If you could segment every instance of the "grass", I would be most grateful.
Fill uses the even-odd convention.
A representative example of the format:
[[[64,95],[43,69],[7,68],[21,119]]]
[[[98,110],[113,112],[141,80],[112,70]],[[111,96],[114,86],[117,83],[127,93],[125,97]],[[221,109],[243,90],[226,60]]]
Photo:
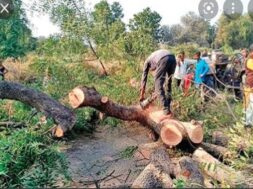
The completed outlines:
[[[138,148],[138,146],[130,146],[125,149],[120,153],[120,157],[126,159],[132,158],[134,154]]]
[[[30,129],[24,129],[14,132],[12,135],[1,137],[0,144],[0,150],[2,151],[0,155],[0,188],[11,188],[15,187],[28,188],[52,187],[56,186],[58,179],[60,178],[67,181],[69,178],[67,171],[67,163],[63,154],[59,150],[57,143],[51,139],[48,135],[43,134],[42,129],[41,131],[37,131]]]

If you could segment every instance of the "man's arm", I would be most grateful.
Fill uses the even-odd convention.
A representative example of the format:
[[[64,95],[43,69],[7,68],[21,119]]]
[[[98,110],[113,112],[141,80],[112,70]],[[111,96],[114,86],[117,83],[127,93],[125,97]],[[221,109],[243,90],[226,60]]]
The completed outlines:
[[[146,86],[148,74],[150,68],[150,64],[149,61],[146,61],[144,65],[144,67],[141,83],[141,85],[140,94],[141,92],[140,96],[140,100],[141,102],[144,98],[144,97]]]

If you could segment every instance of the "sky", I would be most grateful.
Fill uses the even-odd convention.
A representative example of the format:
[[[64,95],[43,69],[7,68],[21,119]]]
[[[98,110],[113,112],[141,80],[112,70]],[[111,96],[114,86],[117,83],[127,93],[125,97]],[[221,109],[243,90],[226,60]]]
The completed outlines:
[[[201,0],[108,0],[109,3],[116,1],[122,5],[125,17],[124,17],[123,21],[127,23],[133,16],[135,14],[139,12],[148,7],[157,12],[161,15],[162,19],[161,24],[169,25],[176,24],[180,23],[180,18],[184,15],[191,11],[195,12],[195,13],[199,14],[198,10],[198,6]],[[48,15],[38,16],[33,16],[27,11],[28,17],[31,24],[31,28],[35,37],[43,36],[47,37],[52,34],[60,32],[59,28],[51,23]],[[215,18],[211,20],[211,23],[215,23],[223,11],[223,5],[226,0],[217,0],[219,7],[219,13]],[[93,8],[92,7],[101,0],[85,0],[86,4],[89,8]],[[242,0],[244,7],[244,13],[247,12],[249,0]],[[26,3],[29,3],[29,0],[22,0]]]

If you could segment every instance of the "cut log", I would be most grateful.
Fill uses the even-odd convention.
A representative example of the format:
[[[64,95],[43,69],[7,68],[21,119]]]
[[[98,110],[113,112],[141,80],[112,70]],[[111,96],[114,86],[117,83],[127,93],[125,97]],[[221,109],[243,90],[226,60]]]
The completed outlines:
[[[162,147],[163,145],[162,141],[159,140],[159,141],[153,143],[143,144],[139,145],[137,150],[135,154],[135,156],[140,158],[144,158],[148,160],[149,160],[152,153],[156,150]]]
[[[219,131],[215,131],[214,133],[213,131],[212,138],[212,142],[213,144],[225,147],[227,147],[228,143],[228,138],[223,132]]]
[[[150,163],[142,172],[137,178],[134,182],[131,188],[170,188],[173,186],[173,182],[170,176],[170,172],[169,165],[170,160],[165,148],[160,148],[152,153],[151,157],[151,161]]]
[[[244,176],[238,172],[237,172],[233,169],[223,164],[208,153],[201,148],[198,148],[194,153],[193,155],[193,159],[198,162],[203,169],[206,174],[216,180],[220,182],[220,183],[224,183],[229,185],[233,187],[240,186],[245,185],[243,186],[248,186],[248,184],[244,182],[246,180]]]
[[[73,112],[69,109],[61,104],[57,101],[51,98],[47,95],[46,94],[33,89],[30,89],[20,84],[9,82],[2,81],[1,83],[0,81],[0,99],[3,99],[16,100],[33,107],[37,109],[36,110],[41,112],[45,114],[45,116],[53,119],[57,125],[56,126],[54,130],[53,128],[53,134],[57,137],[62,137],[64,133],[72,129],[76,121],[76,118]]]
[[[201,188],[205,185],[204,180],[203,174],[201,172],[197,162],[193,161],[193,159],[189,157],[183,157],[179,159],[178,158],[174,159],[171,160],[170,165],[170,169],[172,178],[174,178],[178,180],[181,179],[185,181],[186,185],[185,187],[190,188]]]
[[[228,158],[231,157],[231,153],[230,152],[227,148],[220,146],[215,145],[213,144],[205,143],[201,143],[200,147],[202,147],[205,151],[209,153],[213,156],[221,161],[223,161],[224,158]]]
[[[113,102],[106,97],[102,97],[96,90],[95,88],[82,87],[78,87],[69,92],[69,101],[70,105],[74,108],[88,107],[92,107],[109,116],[117,118],[126,121],[136,121],[156,132],[162,139],[163,143],[171,147],[176,146],[181,143],[184,138],[189,139],[192,143],[197,144],[201,143],[203,139],[203,127],[199,124],[186,123],[175,120],[171,120],[171,116],[164,116],[161,111],[156,111],[153,109],[149,109],[143,110],[139,105],[135,106],[125,106],[119,105]]]

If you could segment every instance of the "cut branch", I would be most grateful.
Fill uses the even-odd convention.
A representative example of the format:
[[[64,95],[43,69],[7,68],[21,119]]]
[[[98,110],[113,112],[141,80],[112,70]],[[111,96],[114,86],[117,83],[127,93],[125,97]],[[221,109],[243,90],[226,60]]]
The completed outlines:
[[[200,147],[201,147],[206,151],[212,155],[216,158],[220,159],[219,160],[223,161],[223,159],[231,156],[231,152],[226,148],[221,146],[218,146],[213,144],[205,143],[201,143]]]
[[[101,66],[106,77],[107,75],[108,77],[108,74],[103,63],[95,50],[90,39],[86,40],[88,41],[89,46],[93,53],[95,55]]]
[[[76,118],[73,112],[66,107],[61,104],[57,101],[51,98],[44,93],[38,91],[33,89],[30,89],[22,85],[16,83],[6,82],[2,81],[4,82],[0,82],[0,99],[3,99],[16,100],[33,107],[37,109],[36,110],[41,112],[45,114],[45,116],[53,119],[57,125],[55,129],[53,130],[53,134],[57,137],[62,137],[64,133],[72,129],[76,121]]]
[[[113,102],[107,97],[103,97],[97,92],[95,88],[82,87],[78,87],[69,92],[69,99],[70,105],[74,108],[88,107],[92,107],[109,116],[117,118],[126,121],[136,121],[156,132],[162,139],[163,143],[171,147],[176,146],[181,143],[184,138],[188,138],[193,143],[198,144],[202,142],[203,138],[203,129],[200,124],[190,123],[186,123],[175,120],[173,120],[168,116],[164,116],[162,111],[155,111],[150,109],[146,110],[142,110],[141,106],[125,106],[117,104]]]
[[[205,173],[209,176],[218,181],[222,183],[228,184],[233,187],[240,185],[243,185],[248,186],[248,183],[245,182],[246,180],[244,176],[238,172],[237,172],[233,169],[223,164],[205,151],[201,148],[200,148],[196,150],[193,155],[193,159],[199,163],[203,168]]]

